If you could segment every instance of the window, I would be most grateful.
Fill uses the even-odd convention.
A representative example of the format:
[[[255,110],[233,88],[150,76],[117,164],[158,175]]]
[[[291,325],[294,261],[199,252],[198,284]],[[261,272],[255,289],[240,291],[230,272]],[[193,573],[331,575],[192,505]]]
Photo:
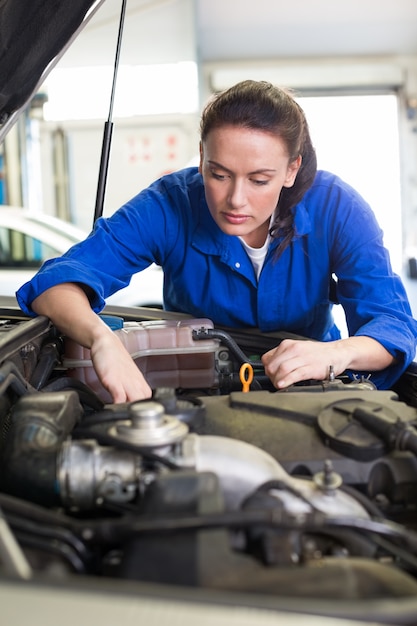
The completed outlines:
[[[396,93],[389,94],[306,97],[299,97],[298,101],[305,111],[314,145],[316,149],[319,168],[328,170],[338,175],[360,192],[373,209],[380,225],[384,232],[384,242],[390,253],[394,270],[400,273],[402,264],[401,196],[398,115],[398,105]]]
[[[40,267],[43,261],[60,254],[57,250],[36,238],[18,231],[11,229],[0,227],[0,266],[3,268],[23,267],[32,268],[36,268]]]

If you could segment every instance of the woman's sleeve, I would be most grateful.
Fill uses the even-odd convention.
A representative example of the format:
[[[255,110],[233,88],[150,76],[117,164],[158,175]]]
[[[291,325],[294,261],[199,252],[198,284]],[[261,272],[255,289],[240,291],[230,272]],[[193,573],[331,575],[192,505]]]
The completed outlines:
[[[19,305],[26,314],[34,315],[30,305],[34,299],[50,287],[66,282],[73,282],[87,287],[91,305],[94,311],[99,312],[104,307],[106,298],[129,284],[132,275],[144,269],[154,262],[161,265],[163,252],[169,241],[169,237],[162,197],[158,192],[146,190],[133,199],[109,218],[101,218],[96,222],[93,232],[83,241],[77,244],[61,257],[46,261],[35,276],[18,290],[16,295]]]
[[[333,238],[332,251],[334,273],[337,277],[337,291],[338,299],[345,311],[349,335],[366,336],[373,338],[383,345],[395,359],[395,363],[384,371],[373,373],[371,378],[379,388],[388,388],[395,382],[416,356],[417,334],[417,322],[413,318],[407,295],[400,277],[393,272],[388,252],[383,243],[383,234],[372,211],[365,201],[357,194],[349,194],[346,204],[342,200],[338,210],[342,212],[342,218],[335,222],[332,234]]]

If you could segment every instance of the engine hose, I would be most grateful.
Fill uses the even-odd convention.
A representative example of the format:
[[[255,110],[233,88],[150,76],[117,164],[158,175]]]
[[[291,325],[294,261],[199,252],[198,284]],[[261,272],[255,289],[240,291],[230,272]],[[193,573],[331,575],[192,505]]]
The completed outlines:
[[[192,336],[194,340],[219,339],[226,347],[230,349],[234,356],[239,360],[241,364],[246,363],[250,363],[255,368],[264,368],[262,361],[249,359],[230,335],[224,331],[217,329],[203,327],[192,331]]]
[[[62,342],[56,339],[49,342],[42,346],[37,365],[30,380],[31,385],[36,389],[39,390],[45,385],[54,369],[59,364],[62,351]]]
[[[80,557],[69,545],[55,540],[56,539],[43,538],[17,531],[15,532],[17,540],[25,547],[28,548],[45,553],[49,553],[64,559],[77,574],[86,574],[86,568],[84,563]]]
[[[346,528],[359,531],[365,533],[369,533],[379,535],[390,540],[400,541],[413,555],[417,554],[417,533],[408,528],[404,527],[393,521],[385,519],[380,520],[376,519],[342,518],[344,517],[333,517],[326,519],[325,524],[333,528]]]
[[[21,533],[28,537],[38,538],[41,540],[49,541],[54,544],[67,545],[73,553],[78,555],[84,563],[91,559],[91,556],[82,540],[70,530],[58,525],[48,525],[43,523],[35,522],[33,520],[20,517],[8,513],[7,518],[8,523],[15,533]]]
[[[361,492],[350,485],[343,484],[338,488],[343,491],[360,502],[360,503],[365,509],[372,518],[376,518],[383,519],[384,516],[381,510],[374,504],[370,498]]]
[[[26,381],[17,367],[12,361],[7,361],[0,367],[0,395],[3,395],[9,387],[19,396],[23,396],[29,393],[34,393],[36,390],[28,383]]]
[[[396,449],[409,451],[415,456],[417,456],[417,432],[413,426],[406,422],[399,420],[393,423],[384,416],[358,406],[352,413],[352,417],[358,420],[363,426],[383,440],[388,446],[390,450]]]
[[[62,377],[55,379],[42,388],[42,392],[57,392],[69,390],[74,390],[77,392],[80,401],[83,406],[87,406],[95,411],[99,411],[103,409],[105,405],[104,403],[91,388],[84,383],[74,378],[68,377]]]

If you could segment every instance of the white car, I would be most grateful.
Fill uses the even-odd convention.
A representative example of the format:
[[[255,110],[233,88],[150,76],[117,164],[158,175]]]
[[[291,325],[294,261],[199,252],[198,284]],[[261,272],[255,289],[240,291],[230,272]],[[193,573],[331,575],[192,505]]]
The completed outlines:
[[[74,244],[84,239],[87,233],[71,224],[55,217],[37,213],[22,208],[0,205],[0,295],[13,296],[18,288],[32,277],[45,260],[61,255],[65,252]],[[130,285],[107,299],[107,304],[126,306],[149,306],[161,308],[162,304],[162,295],[163,273],[161,268],[156,265],[152,265],[147,269],[133,276]]]

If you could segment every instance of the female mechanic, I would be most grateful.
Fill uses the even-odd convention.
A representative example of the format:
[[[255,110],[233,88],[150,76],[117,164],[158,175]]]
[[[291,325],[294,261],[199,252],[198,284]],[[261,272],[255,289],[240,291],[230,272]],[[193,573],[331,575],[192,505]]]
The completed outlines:
[[[413,360],[416,350],[417,322],[413,319],[404,287],[391,268],[388,252],[383,246],[382,233],[369,206],[357,192],[333,174],[316,170],[316,159],[304,113],[291,94],[266,82],[244,81],[209,100],[201,117],[200,166],[168,174],[152,184],[108,218],[99,218],[90,236],[61,257],[46,262],[34,278],[17,291],[18,302],[25,313],[47,315],[61,332],[90,349],[96,374],[117,403],[149,397],[152,390],[117,337],[98,316],[106,297],[128,284],[131,276],[155,262],[164,270],[164,308],[232,327],[256,327],[263,331],[284,330],[311,339],[306,341],[287,339],[262,356],[266,373],[278,390],[307,379],[323,380],[328,377],[330,363],[336,376],[345,371],[369,375],[378,388],[389,388]],[[332,306],[338,300],[345,310],[349,336],[342,339],[332,317]]]

